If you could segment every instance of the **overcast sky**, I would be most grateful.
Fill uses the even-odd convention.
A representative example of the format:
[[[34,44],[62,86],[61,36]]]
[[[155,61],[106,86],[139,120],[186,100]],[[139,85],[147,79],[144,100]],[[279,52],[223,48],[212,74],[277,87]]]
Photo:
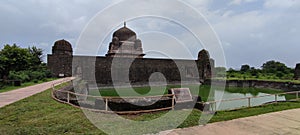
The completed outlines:
[[[239,68],[243,64],[248,64],[252,66],[259,67],[265,62],[269,60],[276,60],[284,63],[293,68],[296,63],[300,63],[300,57],[299,53],[300,49],[300,0],[188,0],[184,2],[199,12],[200,12],[207,21],[218,37],[223,48],[227,67]],[[65,39],[69,41],[75,47],[81,33],[97,13],[104,10],[109,6],[119,2],[116,0],[112,1],[104,0],[75,0],[71,1],[63,0],[0,0],[0,45],[15,43],[22,47],[26,47],[34,45],[43,49],[45,54],[51,53],[51,47],[56,40]],[[133,30],[137,32],[138,38],[142,40],[145,52],[150,54],[147,57],[156,56],[150,52],[157,47],[165,51],[166,55],[176,58],[196,58],[199,50],[210,45],[201,45],[197,46],[197,40],[187,31],[175,23],[171,23],[167,20],[157,18],[145,17],[143,18],[128,20],[127,25]],[[193,17],[188,10],[184,11],[178,11],[179,7],[165,3],[163,8],[157,7],[156,11],[163,13],[167,10],[173,12],[182,18]],[[98,55],[103,56],[107,51],[108,44],[111,39],[111,33],[122,26],[123,22],[111,22],[107,21],[102,23],[113,23],[114,26],[111,32],[106,33],[107,37],[104,39],[102,49],[100,49]],[[131,5],[137,5],[148,6],[150,1],[143,1],[143,3],[130,3],[112,14],[115,18],[117,14],[126,14]],[[190,50],[191,56],[185,57],[187,53],[180,53],[182,44]],[[203,29],[204,35],[207,31],[202,27],[207,26],[200,23],[189,29]],[[193,23],[194,18],[185,20]]]

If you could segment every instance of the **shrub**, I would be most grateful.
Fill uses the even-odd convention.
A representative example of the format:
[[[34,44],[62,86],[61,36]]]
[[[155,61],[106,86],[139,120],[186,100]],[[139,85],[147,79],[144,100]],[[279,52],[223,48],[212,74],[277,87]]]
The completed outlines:
[[[46,78],[51,78],[52,76],[52,74],[50,70],[45,70],[44,73],[45,71]]]
[[[33,80],[34,83],[38,83],[38,80],[36,79]]]
[[[45,82],[48,80],[45,78],[43,78],[42,81]]]
[[[31,81],[30,80],[30,78],[27,72],[25,71],[21,71],[17,72],[13,71],[10,71],[9,74],[8,79],[13,80],[19,80],[23,82]]]
[[[34,71],[27,70],[23,71],[17,71],[19,72],[14,71],[10,71],[9,74],[8,79],[11,80],[21,80],[23,82],[36,81],[41,80],[46,81],[47,75],[48,74],[46,70],[44,72],[43,70],[39,71]]]
[[[40,80],[44,78],[46,78],[46,73],[45,72],[37,71],[32,71],[30,74],[30,79],[32,80],[36,80],[34,79]]]

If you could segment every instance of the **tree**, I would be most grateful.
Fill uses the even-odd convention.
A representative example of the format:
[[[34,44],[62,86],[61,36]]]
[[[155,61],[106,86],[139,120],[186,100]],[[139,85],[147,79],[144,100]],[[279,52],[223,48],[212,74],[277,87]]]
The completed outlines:
[[[246,64],[247,65],[242,65],[240,71],[244,73],[250,70],[250,66]]]
[[[289,68],[285,65],[286,64],[276,61],[272,60],[270,61],[269,61],[263,64],[262,67],[263,72],[268,73],[272,73],[276,74],[279,71],[285,74],[288,73],[289,73],[293,70]]]
[[[1,73],[1,77],[9,76],[8,75],[10,70],[11,71],[19,71],[27,69],[29,67],[29,63],[31,59],[31,56],[28,50],[23,48],[21,48],[15,44],[11,46],[9,45],[5,45],[3,49],[0,52]]]
[[[29,63],[30,63],[30,68],[34,70],[37,70],[42,63],[43,54],[43,50],[39,48],[36,48],[34,45],[33,47],[29,47],[28,49],[30,54],[31,54],[31,58],[32,58]]]
[[[251,66],[250,71],[251,76],[255,76],[257,79],[258,75],[258,73],[261,71],[259,69],[255,69],[255,67],[252,67]]]
[[[239,71],[234,70],[233,68],[229,68],[226,75],[228,77],[226,78],[237,77]]]
[[[291,74],[293,70],[285,65],[286,64],[276,61],[272,60],[267,62],[262,65],[262,72],[266,74],[273,75],[279,78],[281,78],[285,76],[286,75]]]
[[[215,73],[217,77],[225,77],[226,75],[226,68],[224,67],[216,67],[215,69]]]
[[[22,48],[16,45],[17,44],[10,45],[6,44],[2,50],[0,50],[0,76],[1,78],[5,78],[8,77],[9,73],[11,72],[11,73],[28,70],[32,70],[33,71],[43,69],[44,71],[44,67],[42,63],[42,58],[43,54],[42,49],[36,48],[35,46],[27,48]]]
[[[229,68],[228,73],[233,73],[237,71],[232,68]]]

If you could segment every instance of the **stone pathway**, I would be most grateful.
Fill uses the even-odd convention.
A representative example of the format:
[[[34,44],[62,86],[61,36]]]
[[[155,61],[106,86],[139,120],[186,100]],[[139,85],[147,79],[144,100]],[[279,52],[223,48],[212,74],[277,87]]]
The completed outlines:
[[[39,84],[32,86],[30,86],[14,90],[6,92],[0,93],[0,108],[15,102],[28,97],[46,90],[50,88],[51,88],[52,84],[57,83],[59,83],[67,81],[72,79],[72,77],[67,77],[69,78],[64,78],[52,81]]]
[[[198,126],[187,128],[180,129],[176,129],[169,131],[165,131],[158,133],[161,135],[203,135],[259,135],[300,135],[300,109],[292,109],[294,110],[289,110],[271,113],[254,116],[243,118],[227,121],[208,124],[204,126]]]

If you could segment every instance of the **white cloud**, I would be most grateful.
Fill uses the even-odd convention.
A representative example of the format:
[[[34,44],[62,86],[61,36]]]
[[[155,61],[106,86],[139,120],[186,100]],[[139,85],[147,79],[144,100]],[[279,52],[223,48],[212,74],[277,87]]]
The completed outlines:
[[[228,4],[231,5],[240,5],[242,1],[243,0],[233,0]]]
[[[249,3],[257,1],[258,0],[233,0],[227,5],[241,5],[243,3]]]
[[[285,1],[281,0],[266,0],[264,6],[267,8],[281,8],[279,9],[285,8],[283,9],[287,8],[298,7],[299,9],[300,5],[300,1],[298,0],[283,0]]]
[[[247,62],[254,66],[259,67],[264,62],[272,59],[281,60],[289,66],[294,67],[295,63],[299,62],[295,48],[300,49],[298,44],[300,41],[295,35],[300,35],[300,15],[298,11],[299,8],[295,8],[298,4],[292,1],[288,1],[288,3],[282,5],[278,2],[282,3],[286,1],[267,1],[265,3],[256,3],[255,7],[261,7],[261,4],[263,8],[254,8],[251,10],[248,9],[242,12],[236,9],[232,8],[223,9],[214,11],[212,16],[208,16],[209,20],[219,36],[223,44],[225,51],[225,53],[229,67],[239,67],[243,63]],[[241,5],[245,1],[235,1]],[[249,8],[244,3],[245,8]],[[280,5],[280,9],[276,8]]]
[[[260,13],[256,11],[252,11],[254,12],[249,12],[232,16],[223,17],[218,23],[214,24],[213,25],[213,26],[221,37],[232,40],[235,40],[243,38],[247,38],[248,37],[243,37],[241,36],[249,35],[249,33],[252,33],[264,27],[268,19],[268,17],[263,15],[260,15]]]
[[[211,0],[187,0],[189,1],[184,1],[194,7],[201,8],[199,7],[206,8],[211,5],[213,1]]]

